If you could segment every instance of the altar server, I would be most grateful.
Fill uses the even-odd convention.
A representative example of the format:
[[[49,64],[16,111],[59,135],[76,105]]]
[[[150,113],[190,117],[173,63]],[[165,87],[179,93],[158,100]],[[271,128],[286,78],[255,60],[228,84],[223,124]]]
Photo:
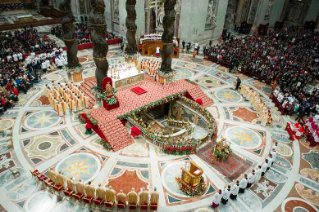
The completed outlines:
[[[243,177],[239,183],[239,193],[244,193],[247,186],[247,182],[248,184],[247,180],[247,176],[245,173],[244,178]]]
[[[256,170],[255,173],[255,182],[253,183],[258,183],[261,177],[262,172],[261,167],[260,165],[259,165]]]
[[[268,159],[266,159],[264,164],[262,165],[261,170],[262,174],[260,175],[263,177],[267,171],[268,167]]]
[[[217,211],[217,209],[221,201],[222,197],[222,190],[219,190],[218,193],[217,191],[213,197],[212,204],[213,209],[216,211]]]
[[[236,184],[234,184],[231,188],[230,195],[230,199],[235,200],[237,199],[237,196],[239,192],[239,181],[237,180]]]
[[[227,189],[225,189],[222,193],[222,197],[221,201],[223,204],[227,204],[228,200],[230,196],[230,191],[231,187],[232,186],[228,185]]]
[[[255,170],[252,170],[252,173],[249,173],[247,177],[248,178],[247,182],[248,180],[247,187],[248,188],[249,188],[254,184],[255,180]]]

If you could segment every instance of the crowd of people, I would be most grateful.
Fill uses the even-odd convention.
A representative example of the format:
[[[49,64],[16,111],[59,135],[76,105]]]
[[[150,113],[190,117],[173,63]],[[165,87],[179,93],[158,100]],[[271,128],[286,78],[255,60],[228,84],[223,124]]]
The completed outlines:
[[[249,174],[245,174],[243,178],[241,180],[237,180],[233,185],[227,185],[224,190],[220,190],[214,194],[212,202],[212,206],[216,211],[220,204],[220,203],[225,204],[227,204],[229,199],[234,200],[236,200],[238,195],[244,193],[246,188],[247,189],[251,187],[261,179],[271,167],[276,159],[277,155],[277,151],[278,143],[276,142],[272,147],[270,152],[264,163],[262,165],[258,165],[257,168],[253,169]]]
[[[60,54],[63,50],[57,46],[55,42],[51,40],[48,36],[40,33],[35,28],[31,27],[26,27],[22,30],[8,31],[0,32],[0,96],[1,100],[0,109],[0,115],[8,109],[14,106],[18,99],[19,92],[26,93],[33,85],[41,79],[41,68],[44,72],[55,63],[54,58],[56,57],[56,53]]]
[[[92,33],[93,29],[92,26],[91,26],[86,23],[75,23],[75,29],[77,34],[78,42],[79,44],[90,43],[92,42]],[[63,37],[63,31],[61,25],[57,25],[57,26],[51,28],[51,34],[55,35],[57,37],[62,39]],[[111,32],[106,31],[106,39],[109,40],[118,38],[118,36]]]
[[[278,96],[283,96],[278,99],[287,113],[292,115],[294,111],[302,116],[307,114],[319,112],[319,90],[314,88],[311,92],[307,91],[307,86],[319,78],[319,32],[315,32],[294,27],[290,27],[281,30],[269,31],[268,35],[264,36],[248,36],[238,39],[231,39],[220,44],[221,45],[212,46],[205,51],[206,57],[215,59],[219,62],[229,62],[229,71],[236,70],[256,76],[260,79],[264,79],[268,83],[273,83],[273,89]]]

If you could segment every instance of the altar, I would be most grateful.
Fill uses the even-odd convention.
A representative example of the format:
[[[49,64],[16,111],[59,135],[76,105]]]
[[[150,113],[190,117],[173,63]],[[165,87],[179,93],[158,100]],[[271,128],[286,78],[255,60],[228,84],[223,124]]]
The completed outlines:
[[[143,81],[144,79],[144,72],[137,69],[135,63],[129,63],[125,62],[110,67],[108,76],[109,75],[112,78],[114,87],[118,89],[119,88],[136,82]]]

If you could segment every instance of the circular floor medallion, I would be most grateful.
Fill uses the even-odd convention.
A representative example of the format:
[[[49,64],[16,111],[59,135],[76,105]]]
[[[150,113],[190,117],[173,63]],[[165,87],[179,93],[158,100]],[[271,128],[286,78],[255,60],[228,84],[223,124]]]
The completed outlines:
[[[235,126],[227,129],[225,135],[226,133],[226,138],[232,143],[243,148],[248,149],[254,149],[260,146],[262,142],[262,140],[260,136],[254,131],[250,129],[242,127]]]
[[[222,82],[218,79],[214,77],[211,77],[203,76],[198,78],[198,82],[197,82],[198,84],[207,88],[214,88],[218,87],[222,85]]]
[[[46,78],[47,80],[52,81],[61,80],[62,78],[62,76],[58,74],[50,74],[52,75],[48,75]]]
[[[85,153],[78,153],[70,155],[61,161],[60,161],[56,167],[56,171],[59,172],[61,171],[65,176],[70,177],[74,177],[76,181],[79,181],[80,179],[85,182],[91,181],[93,179],[97,176],[100,170],[101,166],[100,162],[97,157],[91,154]]]
[[[188,79],[192,77],[193,75],[194,77],[194,73],[192,71],[185,69],[181,69],[177,68],[179,69],[175,69],[176,73],[174,77],[176,80],[183,79]]]
[[[41,192],[37,193],[28,199],[26,203],[25,202],[26,211],[29,212],[38,212],[49,211],[50,208],[55,204],[56,200],[50,193],[44,192]]]
[[[36,130],[42,129],[46,129],[52,127],[58,123],[61,119],[55,111],[40,111],[35,113],[34,113],[28,117],[25,121],[25,124],[28,128]]]
[[[233,90],[227,89],[220,89],[222,90],[218,90],[215,94],[216,97],[220,100],[226,102],[232,103],[241,102],[242,100],[242,96],[237,92]]]

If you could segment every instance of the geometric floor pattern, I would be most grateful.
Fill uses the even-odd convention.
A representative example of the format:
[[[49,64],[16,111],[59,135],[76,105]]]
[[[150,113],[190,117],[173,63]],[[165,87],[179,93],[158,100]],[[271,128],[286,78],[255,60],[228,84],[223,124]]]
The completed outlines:
[[[184,156],[172,156],[166,155],[157,148],[140,138],[133,144],[117,152],[107,152],[99,143],[98,135],[94,134],[89,136],[84,134],[85,128],[80,123],[76,116],[68,114],[64,117],[60,117],[47,105],[47,101],[43,95],[44,85],[60,81],[67,77],[64,70],[59,70],[48,74],[43,78],[42,82],[29,91],[27,95],[21,96],[18,106],[8,111],[0,119],[0,129],[12,130],[12,137],[4,137],[0,133],[0,211],[28,212],[61,211],[90,211],[69,201],[61,201],[51,194],[40,190],[28,171],[34,168],[44,171],[53,168],[77,179],[91,180],[93,185],[104,184],[111,185],[117,190],[122,189],[126,192],[135,187],[138,191],[142,187],[152,190],[155,186],[160,194],[160,200],[159,211],[210,211],[211,198],[217,189],[222,189],[227,185],[240,178],[256,166],[263,162],[268,153],[271,146],[275,141],[279,142],[278,155],[274,165],[261,180],[239,197],[237,201],[232,201],[227,205],[219,206],[219,211],[242,211],[249,212],[262,211],[266,212],[275,211],[319,211],[319,169],[318,164],[319,152],[318,148],[311,148],[303,141],[290,141],[284,129],[286,122],[294,119],[279,115],[269,99],[269,86],[243,75],[237,74],[229,74],[225,68],[200,58],[193,60],[189,55],[181,54],[180,59],[173,59],[173,68],[177,70],[175,80],[188,79],[197,83],[208,96],[214,101],[214,105],[207,109],[215,116],[218,124],[218,138],[225,137],[230,140],[234,155],[227,164],[211,164],[207,158],[209,146],[203,146],[196,155]],[[207,184],[207,189],[202,197],[188,197],[179,192],[175,178],[177,167],[182,167],[190,158],[202,167]],[[250,104],[238,92],[234,91],[234,82],[238,76],[242,79],[242,83],[247,85],[260,94],[262,98],[273,109],[276,115],[274,127],[261,126],[259,117]],[[92,50],[84,50],[77,53],[84,68],[84,77],[94,76],[95,67],[92,56]],[[108,59],[110,64],[114,64],[116,60],[124,61],[124,57],[118,52],[109,52]],[[13,139],[14,149],[8,149],[5,144],[8,139]],[[10,172],[14,169],[22,174],[15,179]]]

